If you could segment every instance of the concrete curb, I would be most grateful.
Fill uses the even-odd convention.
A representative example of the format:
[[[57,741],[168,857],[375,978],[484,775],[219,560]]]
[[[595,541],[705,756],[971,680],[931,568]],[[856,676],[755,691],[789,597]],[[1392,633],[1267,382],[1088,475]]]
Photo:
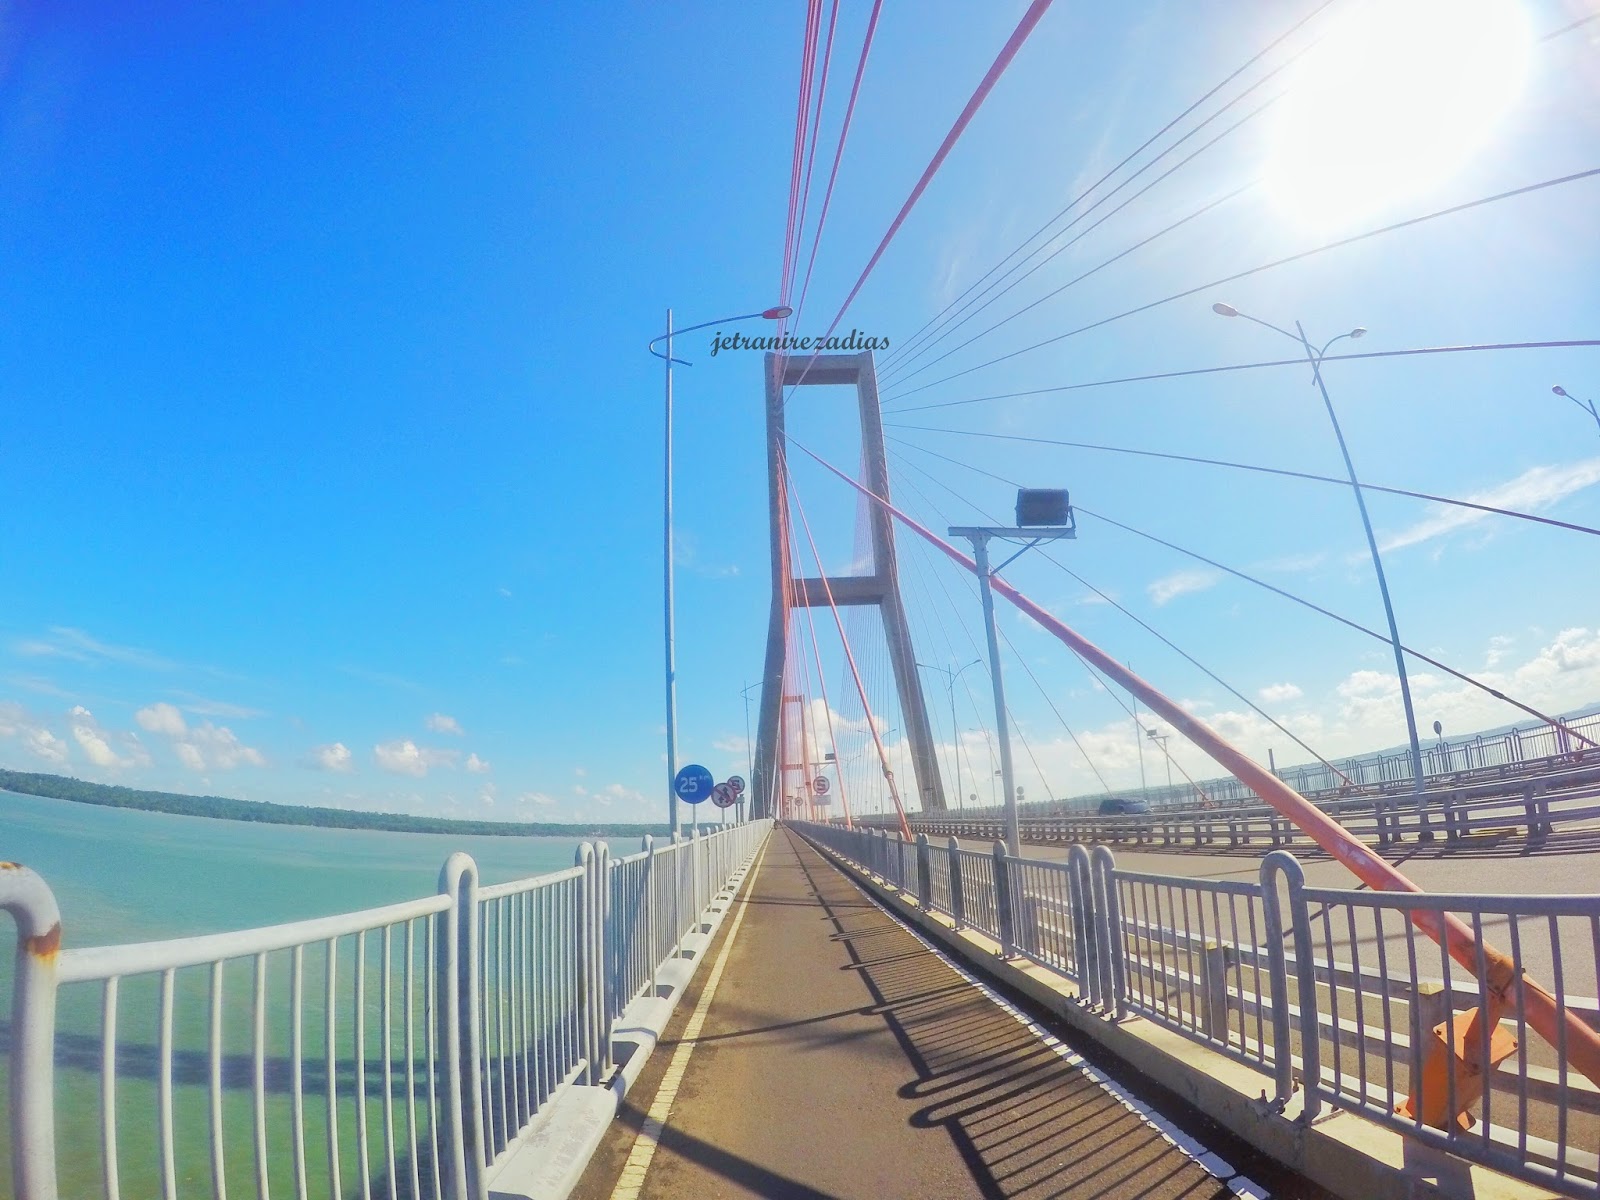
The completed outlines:
[[[747,864],[734,874],[701,915],[698,925],[681,941],[682,956],[668,959],[657,971],[658,995],[639,997],[626,1007],[612,1029],[613,1055],[617,1068],[608,1082],[600,1086],[573,1085],[555,1095],[506,1154],[499,1166],[488,1172],[488,1200],[564,1200],[572,1192],[654,1049],[761,852],[758,845]]]
[[[1270,1111],[1262,1100],[1265,1075],[1172,1031],[1137,1017],[1114,1023],[1086,1010],[1069,980],[1027,959],[1002,959],[997,943],[971,930],[957,931],[946,918],[920,910],[917,900],[828,849],[806,841],[878,898],[890,911],[982,974],[1030,998],[1127,1064],[1135,1072],[1175,1094],[1269,1158],[1348,1200],[1552,1200],[1560,1194],[1424,1147],[1360,1117],[1335,1110],[1307,1125],[1298,1120],[1302,1108],[1298,1096],[1282,1113]]]

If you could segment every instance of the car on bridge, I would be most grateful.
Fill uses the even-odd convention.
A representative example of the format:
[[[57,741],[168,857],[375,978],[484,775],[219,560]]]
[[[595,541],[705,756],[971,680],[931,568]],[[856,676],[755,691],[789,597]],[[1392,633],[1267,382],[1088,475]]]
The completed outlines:
[[[1152,811],[1148,801],[1141,798],[1112,796],[1101,801],[1098,810],[1100,816],[1130,818],[1114,822],[1115,839],[1148,833],[1152,827],[1151,816]]]

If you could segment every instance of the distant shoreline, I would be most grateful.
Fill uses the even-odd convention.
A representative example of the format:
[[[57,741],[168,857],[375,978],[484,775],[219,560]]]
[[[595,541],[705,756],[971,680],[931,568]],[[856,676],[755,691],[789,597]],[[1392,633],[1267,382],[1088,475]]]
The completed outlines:
[[[93,805],[251,823],[394,832],[486,836],[562,836],[637,837],[645,834],[666,835],[666,825],[614,823],[577,824],[559,823],[520,823],[464,820],[293,805],[132,789],[124,786],[99,784],[63,776],[0,769],[0,790]]]

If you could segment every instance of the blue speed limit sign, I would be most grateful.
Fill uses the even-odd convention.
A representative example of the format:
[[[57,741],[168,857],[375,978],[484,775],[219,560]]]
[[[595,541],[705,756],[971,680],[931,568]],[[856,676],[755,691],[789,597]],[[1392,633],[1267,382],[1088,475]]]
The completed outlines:
[[[673,783],[673,790],[678,797],[689,804],[697,804],[710,798],[714,787],[714,780],[709,770],[699,764],[688,764],[678,771]]]

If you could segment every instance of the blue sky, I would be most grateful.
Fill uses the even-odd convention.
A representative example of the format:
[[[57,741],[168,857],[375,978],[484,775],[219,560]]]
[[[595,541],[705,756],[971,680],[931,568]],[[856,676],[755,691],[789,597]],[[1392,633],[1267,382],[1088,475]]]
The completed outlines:
[[[484,5],[376,7],[18,6],[0,26],[0,765],[176,790],[464,816],[647,819],[661,812],[660,365],[643,351],[671,304],[681,325],[776,302],[804,5]],[[1205,204],[1244,190],[976,343],[882,393],[890,423],[1098,442],[1338,473],[1337,449],[1303,367],[1087,390],[919,411],[914,406],[1157,371],[1294,356],[1291,342],[1209,311],[1214,298],[1324,338],[1360,323],[1366,349],[1598,336],[1600,181],[1581,181],[1318,255],[918,391],[908,391],[1069,329],[1330,239],[1600,164],[1600,23],[1536,45],[1525,87],[1464,162],[1354,213],[1310,226],[1255,184],[1272,149],[1268,117],[1246,126],[1131,204],[962,330],[973,333]],[[1313,6],[1224,3],[1118,8],[1059,3],[1046,17],[956,149],[842,323],[900,343],[1077,192]],[[1109,455],[891,428],[897,496],[936,526],[1010,508],[1007,486],[910,448],[918,445],[1025,484],[1070,486],[1080,505],[1249,569],[1370,625],[1382,620],[1351,498],[1339,489]],[[1370,481],[1506,503],[1600,526],[1600,435],[1550,384],[1600,394],[1593,348],[1332,365],[1326,372],[1359,468]],[[768,597],[759,357],[689,344],[677,383],[680,698],[683,753],[722,775],[745,766],[743,686],[759,678]],[[1600,699],[1597,545],[1588,536],[1495,519],[1451,527],[1418,501],[1373,496],[1403,639],[1555,711]],[[1330,755],[1402,740],[1386,649],[1088,519],[1063,558]],[[1024,5],[888,4],[878,33],[801,327],[826,324]],[[1303,758],[1243,706],[1046,562],[1023,560],[1007,577],[1257,753]],[[1058,647],[1006,615],[1007,634],[1112,782],[1136,779],[1132,724]],[[922,661],[960,667],[977,632],[969,584],[907,548],[906,589]],[[1022,771],[1031,796],[1098,786],[1039,691],[1014,682],[1012,708],[1042,772]],[[835,569],[853,557],[854,498],[798,463],[795,488]],[[832,147],[868,6],[843,3],[811,214]],[[855,461],[849,410],[837,395],[790,408],[796,436],[837,462]],[[1417,716],[1456,732],[1506,723],[1514,713],[1423,677]],[[987,774],[980,670],[957,686],[961,742]],[[819,625],[833,708],[859,717],[832,635]],[[1575,18],[1562,0],[1522,5],[1536,34]],[[953,741],[942,683],[929,691],[941,744]],[[860,648],[873,689],[886,687],[865,627]]]

